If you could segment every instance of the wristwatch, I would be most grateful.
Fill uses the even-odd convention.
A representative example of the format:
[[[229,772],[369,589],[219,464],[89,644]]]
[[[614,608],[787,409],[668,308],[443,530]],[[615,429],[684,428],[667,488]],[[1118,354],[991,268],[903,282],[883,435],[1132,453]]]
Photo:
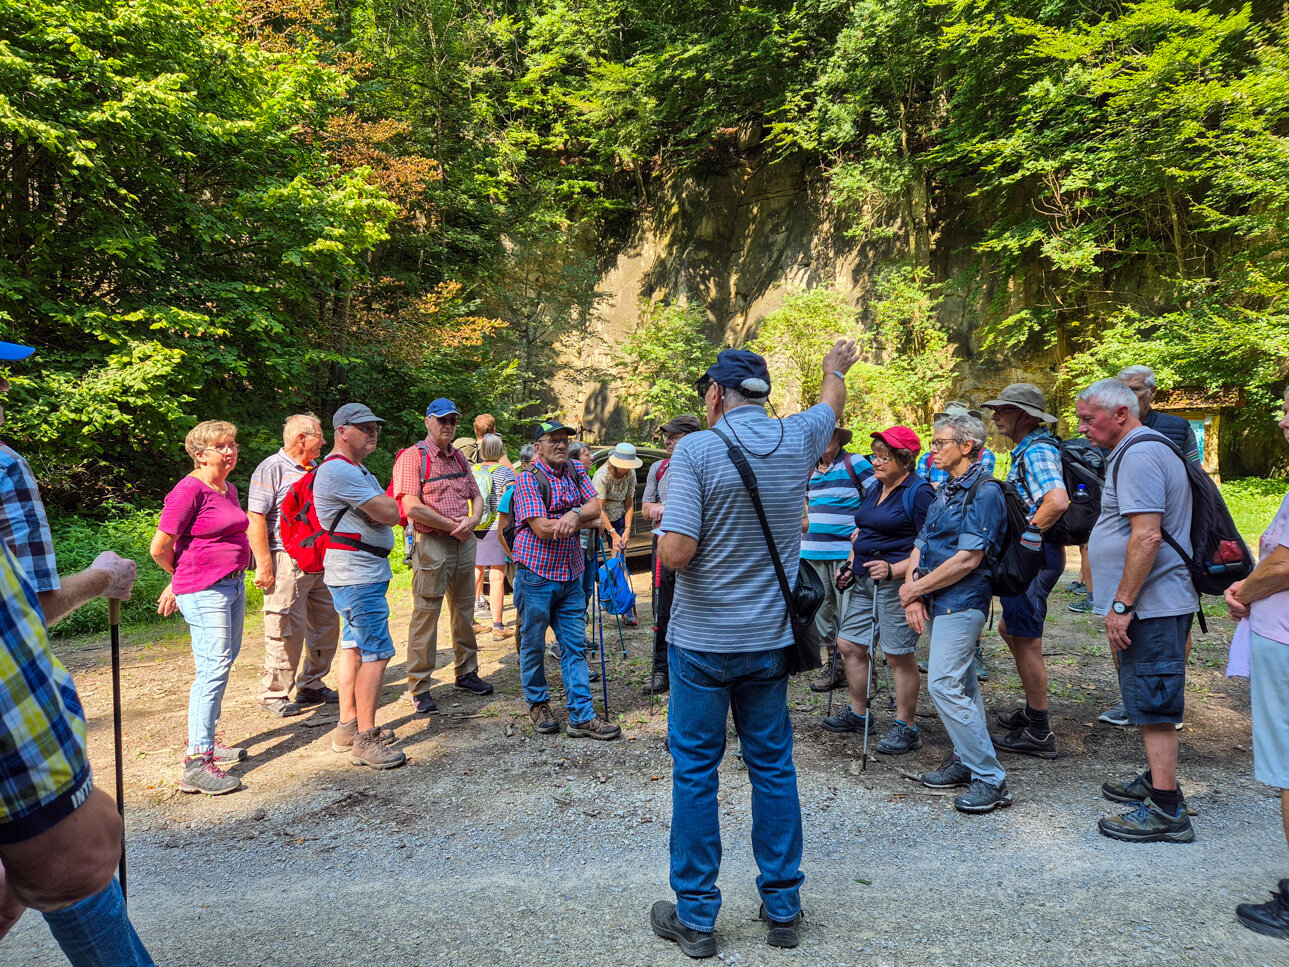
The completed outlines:
[[[1134,605],[1117,600],[1112,603],[1112,609],[1114,613],[1119,615],[1128,614],[1134,611],[1135,609]]]

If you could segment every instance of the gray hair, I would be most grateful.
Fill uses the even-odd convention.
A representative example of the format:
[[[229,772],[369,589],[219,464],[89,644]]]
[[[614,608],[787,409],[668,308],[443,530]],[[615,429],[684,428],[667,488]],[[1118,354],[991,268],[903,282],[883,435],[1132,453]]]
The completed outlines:
[[[580,454],[585,452],[589,455],[590,448],[588,444],[580,440],[573,440],[569,446],[569,457],[583,463],[587,462],[581,458]]]
[[[1080,392],[1077,398],[1112,415],[1120,406],[1125,407],[1132,416],[1140,417],[1140,409],[1136,394],[1117,377],[1099,380]],[[1130,367],[1129,369],[1141,370],[1147,367]]]
[[[946,428],[952,431],[954,439],[961,445],[972,442],[971,456],[973,460],[980,455],[983,450],[986,440],[986,432],[982,421],[966,414],[943,417],[934,422],[933,432]]]
[[[530,443],[522,446],[519,452],[519,459],[521,463],[531,463],[534,461],[536,454],[535,446]]]
[[[489,433],[483,436],[479,444],[479,456],[482,461],[498,461],[504,455],[504,448],[502,439],[499,434]]]
[[[293,444],[297,436],[302,434],[312,435],[315,428],[321,432],[321,420],[310,411],[289,416],[283,426],[283,440],[285,447]]]
[[[754,396],[749,396],[737,389],[721,385],[723,409],[728,410],[736,407],[750,404],[764,407],[768,399],[768,395]]]
[[[1144,377],[1144,385],[1153,392],[1157,389],[1157,384],[1154,370],[1151,367],[1143,365],[1134,365],[1123,368],[1117,375],[1116,379],[1121,380],[1136,376],[1140,376]]]

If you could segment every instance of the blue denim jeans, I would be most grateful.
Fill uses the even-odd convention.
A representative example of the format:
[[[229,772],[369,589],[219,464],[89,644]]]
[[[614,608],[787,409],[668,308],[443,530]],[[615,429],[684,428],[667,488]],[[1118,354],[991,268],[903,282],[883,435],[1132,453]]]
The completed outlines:
[[[670,839],[670,883],[677,896],[676,910],[680,922],[691,929],[712,932],[722,897],[716,884],[721,858],[718,798],[718,768],[726,748],[726,716],[731,708],[752,790],[752,850],[760,873],[756,882],[770,920],[789,922],[800,912],[800,888],[805,879],[799,869],[803,846],[802,823],[794,762],[792,728],[786,702],[788,680],[784,650],[729,653],[698,652],[671,645],[668,652],[670,681],[668,739],[673,762],[673,806]]]
[[[192,756],[211,752],[214,747],[216,725],[220,715],[223,697],[232,667],[241,647],[246,599],[244,572],[237,571],[202,591],[176,595],[177,604],[189,627],[196,675],[190,691],[187,755]]]
[[[544,665],[546,628],[553,628],[562,651],[561,671],[570,723],[587,722],[596,715],[590,696],[588,667],[585,658],[586,601],[580,577],[566,581],[552,581],[544,579],[528,568],[518,568],[514,584],[522,599],[522,617],[520,647],[520,673],[525,700],[532,705],[550,700]]]
[[[153,967],[154,962],[143,945],[128,918],[118,880],[114,878],[104,890],[61,910],[43,915],[54,938],[73,967]]]
[[[388,581],[358,585],[328,586],[335,607],[342,620],[341,648],[358,649],[362,662],[386,660],[393,657],[395,650],[389,628]]]

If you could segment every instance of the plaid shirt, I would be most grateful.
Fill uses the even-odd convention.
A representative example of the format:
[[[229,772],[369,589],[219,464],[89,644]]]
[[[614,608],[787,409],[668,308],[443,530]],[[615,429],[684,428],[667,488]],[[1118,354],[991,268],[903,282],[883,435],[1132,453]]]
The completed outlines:
[[[928,482],[937,487],[951,478],[949,472],[935,467],[933,463],[933,455],[929,451],[919,459],[916,469],[916,473]],[[985,469],[986,474],[992,476],[996,465],[996,455],[986,447],[981,452],[979,461]]]
[[[423,503],[429,508],[446,517],[453,518],[466,517],[471,514],[471,501],[482,497],[465,457],[450,445],[447,449],[441,449],[428,437],[420,444],[407,448],[397,460],[393,472],[393,496],[397,500],[408,494],[419,494]],[[414,520],[415,530],[421,533],[447,535],[448,531],[433,528]],[[428,471],[422,478],[427,450],[430,456]]]
[[[539,517],[556,519],[596,498],[596,492],[581,463],[569,459],[563,474],[558,474],[538,458],[533,466],[545,472],[551,484],[551,508],[545,506],[535,475],[531,473],[519,473],[515,487],[512,514],[516,527],[514,555],[519,562],[542,578],[553,581],[566,581],[581,578],[585,569],[585,557],[578,534],[559,540],[543,540],[536,537],[529,527],[521,526],[528,518]]]
[[[1044,427],[1040,426],[1025,436],[1011,452],[1011,465],[1007,480],[1015,485],[1026,502],[1030,516],[1034,515],[1043,496],[1055,489],[1064,489],[1065,485],[1056,438]],[[1024,480],[1020,479],[1020,468],[1017,461],[1023,456]]]
[[[21,567],[38,592],[58,589],[60,584],[50,530],[35,478],[26,460],[5,444],[0,443],[0,542],[7,544],[16,556]]]
[[[50,651],[37,595],[8,546],[0,543],[0,729],[4,729],[0,746],[0,844],[16,843],[40,834],[68,816],[84,802],[93,786],[86,750],[86,725],[83,710],[70,675]]]

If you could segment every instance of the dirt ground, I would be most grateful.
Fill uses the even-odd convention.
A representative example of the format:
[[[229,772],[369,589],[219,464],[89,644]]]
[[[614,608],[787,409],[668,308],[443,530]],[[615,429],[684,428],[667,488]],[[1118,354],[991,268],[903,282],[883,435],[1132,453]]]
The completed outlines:
[[[616,744],[535,735],[528,722],[513,644],[481,636],[481,673],[497,690],[484,699],[452,688],[451,648],[440,649],[436,716],[416,716],[402,694],[409,593],[405,582],[390,590],[396,645],[379,722],[394,727],[410,765],[384,774],[355,767],[328,748],[335,706],[280,720],[260,710],[255,697],[262,666],[261,620],[252,614],[225,699],[221,730],[223,741],[248,747],[242,792],[213,798],[178,793],[192,664],[183,622],[131,632],[124,641],[123,682],[130,905],[135,925],[159,964],[644,964],[685,962],[674,946],[652,937],[645,918],[653,900],[666,897],[671,763],[665,752],[666,701],[641,696],[651,649],[648,574],[637,574],[641,626],[623,630],[626,658],[612,617],[604,624],[609,710],[625,732]],[[748,833],[751,815],[746,773],[731,754],[722,767],[726,901],[717,930],[725,963],[930,964],[1289,964],[1289,944],[1252,935],[1234,921],[1234,903],[1257,899],[1287,871],[1273,792],[1252,780],[1247,681],[1223,678],[1231,622],[1214,614],[1196,639],[1189,672],[1181,773],[1199,837],[1195,845],[1127,845],[1097,835],[1095,819],[1113,809],[1098,793],[1106,777],[1129,777],[1144,767],[1138,733],[1095,721],[1119,697],[1098,619],[1068,612],[1070,570],[1053,594],[1045,641],[1058,760],[1004,757],[1016,806],[987,816],[967,818],[907,776],[938,766],[950,748],[925,691],[917,710],[925,747],[903,757],[874,756],[861,768],[858,737],[831,735],[817,725],[829,703],[801,678],[790,686],[806,833],[805,941],[795,954],[768,949],[758,923]],[[91,753],[99,785],[113,786],[110,671],[106,628],[102,640],[62,643],[56,648],[75,677],[89,717]],[[0,965],[63,963],[39,917],[29,914],[0,946]],[[1019,680],[996,631],[986,632],[987,705],[997,711],[1021,702]],[[554,704],[564,720],[557,664],[549,661]]]

